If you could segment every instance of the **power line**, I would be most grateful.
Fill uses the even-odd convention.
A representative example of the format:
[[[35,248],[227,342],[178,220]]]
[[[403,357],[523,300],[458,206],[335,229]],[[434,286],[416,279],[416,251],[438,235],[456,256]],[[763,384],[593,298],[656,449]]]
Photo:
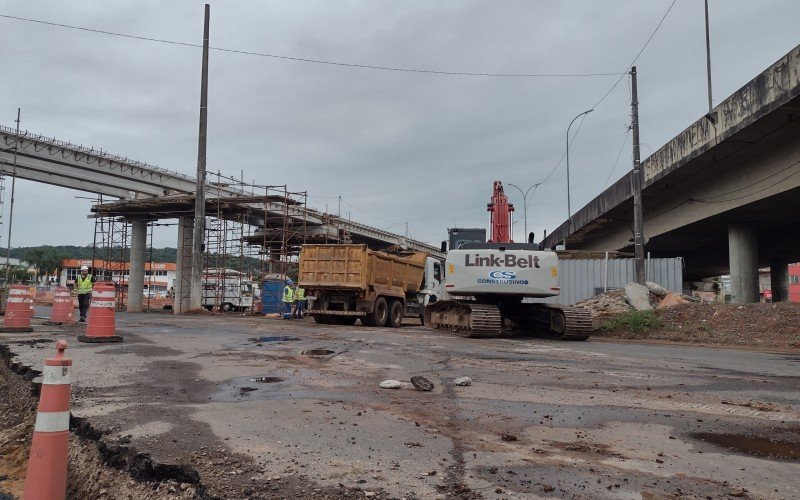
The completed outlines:
[[[292,61],[351,68],[411,73],[444,75],[450,76],[487,77],[510,78],[565,78],[598,77],[624,75],[624,73],[500,73],[434,70],[350,63],[273,54],[248,50],[242,50],[219,47],[210,47],[211,50],[229,53]],[[69,29],[125,38],[187,47],[202,48],[201,44],[191,43],[115,32],[21,17],[4,14],[0,14],[0,18],[28,22]]]
[[[562,155],[560,159],[555,166],[547,175],[543,180],[536,184],[542,184],[546,182],[555,172],[560,166],[562,162],[566,156],[566,150]],[[570,147],[571,146],[578,134],[587,115],[584,114],[578,126],[569,143]]]
[[[627,127],[625,136],[622,144],[619,150],[614,163],[611,170],[608,175],[603,186],[603,190],[607,186],[610,179],[617,165],[625,146],[627,142],[627,139],[631,130],[631,126]]]
[[[650,36],[629,65],[628,68],[633,66],[649,44],[659,29],[674,6],[677,0],[674,0],[670,5],[653,31]],[[620,77],[612,86],[592,107],[592,109],[596,109],[598,105],[604,101],[619,84],[627,73],[627,71],[620,74]]]
[[[629,67],[633,66],[638,59],[652,40],[659,29],[674,6],[677,0],[673,0],[668,8],[651,34],[629,65]],[[620,73],[615,73],[621,76],[618,79],[609,89],[590,109],[596,109],[615,89],[628,73],[627,71]],[[547,181],[559,167],[566,155],[566,151],[564,152],[556,165],[540,183],[543,183]],[[581,122],[573,137],[572,141],[570,141],[570,145],[579,131],[583,121],[582,119]]]

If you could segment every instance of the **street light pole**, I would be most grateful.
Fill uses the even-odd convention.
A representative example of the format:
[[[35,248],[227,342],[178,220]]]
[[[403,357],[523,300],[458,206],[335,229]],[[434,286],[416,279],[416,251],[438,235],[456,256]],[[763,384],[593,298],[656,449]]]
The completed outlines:
[[[534,189],[534,194],[536,189],[541,183],[534,184],[528,188],[524,191],[519,187],[509,182],[508,185],[517,189],[518,189],[523,196],[524,210],[523,215],[524,213],[524,231],[526,242],[528,237],[527,226],[527,196],[531,189]]]
[[[570,188],[569,154],[569,148],[570,142],[569,131],[573,123],[579,118],[593,111],[593,108],[580,113],[573,118],[568,127],[566,135],[566,161],[567,183],[567,194],[568,216],[567,222],[568,224],[568,232],[572,230],[571,211]],[[564,241],[564,247],[566,250],[566,235]]]

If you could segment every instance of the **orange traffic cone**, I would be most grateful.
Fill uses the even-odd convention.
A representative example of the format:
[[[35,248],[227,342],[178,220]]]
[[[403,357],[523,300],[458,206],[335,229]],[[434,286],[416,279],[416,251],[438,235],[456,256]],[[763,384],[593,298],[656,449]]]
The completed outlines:
[[[56,343],[57,353],[55,357],[46,359],[42,379],[41,393],[28,464],[23,496],[24,500],[41,500],[64,499],[66,493],[71,384],[69,374],[72,361],[64,356],[64,352],[67,347],[66,341],[60,340]]]
[[[78,341],[85,342],[99,343],[106,342],[120,342],[124,339],[120,336],[115,335],[115,300],[116,296],[114,283],[106,282],[98,282],[93,287],[91,304],[90,304],[86,335],[78,335]]]
[[[57,287],[54,294],[51,312],[50,323],[60,324],[63,323],[74,323],[72,299],[69,290],[65,287]]]
[[[30,325],[31,313],[30,294],[29,287],[22,285],[12,285],[9,289],[5,315],[3,321],[3,326],[0,330],[0,332],[31,332],[33,331]]]

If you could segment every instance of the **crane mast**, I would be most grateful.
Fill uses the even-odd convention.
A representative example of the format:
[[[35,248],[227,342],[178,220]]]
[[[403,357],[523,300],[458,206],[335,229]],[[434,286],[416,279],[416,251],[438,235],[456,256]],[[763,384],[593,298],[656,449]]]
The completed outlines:
[[[494,181],[492,199],[487,205],[487,210],[491,215],[491,237],[489,242],[500,243],[513,243],[511,236],[511,219],[514,208],[513,204],[509,203],[504,191],[501,181]]]

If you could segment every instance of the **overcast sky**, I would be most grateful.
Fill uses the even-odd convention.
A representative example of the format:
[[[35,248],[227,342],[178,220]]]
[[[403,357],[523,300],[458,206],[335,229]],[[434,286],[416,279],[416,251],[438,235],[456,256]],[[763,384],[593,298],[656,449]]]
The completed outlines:
[[[488,227],[486,207],[494,179],[523,188],[544,181],[529,197],[528,228],[539,239],[567,219],[565,163],[548,177],[564,154],[567,127],[573,117],[597,104],[619,76],[539,77],[460,76],[354,68],[213,51],[210,56],[208,170],[239,176],[258,184],[287,185],[290,191],[308,191],[310,206],[336,213],[340,194],[343,214],[363,223],[402,233],[407,221],[411,237],[436,244],[445,238],[447,227]],[[673,0],[492,1],[241,1],[211,2],[211,46],[215,47],[353,64],[455,72],[505,74],[584,74],[625,72],[671,5]],[[157,43],[0,18],[0,125],[13,126],[17,108],[22,108],[22,128],[78,144],[89,145],[193,176],[196,166],[201,56],[200,48]],[[706,112],[707,102],[703,0],[678,0],[638,61],[642,157],[649,155]],[[799,0],[709,0],[714,101],[715,105],[800,43]],[[127,34],[198,44],[202,42],[203,1],[0,1],[0,14]],[[584,120],[570,150],[572,210],[576,211],[631,168],[630,136],[612,173],[631,118],[628,76]],[[86,194],[18,180],[11,245],[91,244],[93,231]],[[523,201],[517,189],[506,187],[516,210],[515,239],[523,240]],[[158,229],[155,246],[175,246],[176,229]],[[1,244],[6,246],[10,183],[7,178]]]

